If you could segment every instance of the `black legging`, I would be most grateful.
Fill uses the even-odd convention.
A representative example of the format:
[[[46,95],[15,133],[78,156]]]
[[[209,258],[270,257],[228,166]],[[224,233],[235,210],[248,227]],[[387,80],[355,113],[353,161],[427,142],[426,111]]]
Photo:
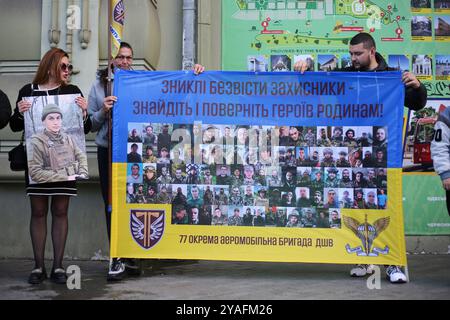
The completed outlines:
[[[101,189],[103,199],[105,208],[105,213],[107,229],[108,239],[110,242],[111,226],[111,210],[110,205],[108,200],[109,178],[108,161],[109,163],[108,154],[108,148],[98,146],[97,149],[98,166]]]
[[[446,200],[447,210],[450,217],[450,191],[448,190],[446,190]]]
[[[49,198],[50,196],[44,196],[30,195],[31,213],[30,231],[35,261],[35,268],[44,268],[45,247],[47,234],[47,218]],[[68,209],[70,198],[70,196],[62,195],[56,195],[51,197],[52,228],[51,232],[53,245],[53,255],[54,253],[53,269],[62,268],[62,263],[68,231]]]

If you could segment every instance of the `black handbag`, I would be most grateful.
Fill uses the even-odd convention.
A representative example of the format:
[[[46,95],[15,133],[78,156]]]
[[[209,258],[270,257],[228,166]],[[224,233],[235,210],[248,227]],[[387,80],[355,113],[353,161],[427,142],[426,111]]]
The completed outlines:
[[[8,152],[8,159],[10,162],[10,169],[13,171],[23,171],[25,170],[27,165],[26,152],[25,147],[23,143],[24,139],[24,134],[22,134],[22,138],[20,144],[12,149]]]

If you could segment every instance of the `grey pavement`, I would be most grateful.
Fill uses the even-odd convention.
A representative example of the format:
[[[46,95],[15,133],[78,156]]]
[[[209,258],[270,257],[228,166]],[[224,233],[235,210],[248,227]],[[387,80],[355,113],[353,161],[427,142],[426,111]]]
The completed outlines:
[[[366,279],[348,277],[350,265],[244,262],[143,260],[143,275],[136,277],[129,277],[120,282],[106,282],[106,274],[108,265],[107,261],[65,261],[65,266],[78,265],[81,270],[81,290],[70,290],[64,285],[54,284],[48,280],[37,286],[32,286],[27,283],[27,277],[33,266],[33,261],[6,259],[0,260],[0,299],[5,300],[13,299],[84,300],[245,300],[294,300],[305,299],[309,300],[332,299],[406,299],[445,300],[450,299],[450,254],[434,255],[408,255],[410,282],[406,284],[390,284],[385,277],[383,267],[381,275],[380,289],[368,289]],[[51,268],[51,261],[47,261],[47,267]]]

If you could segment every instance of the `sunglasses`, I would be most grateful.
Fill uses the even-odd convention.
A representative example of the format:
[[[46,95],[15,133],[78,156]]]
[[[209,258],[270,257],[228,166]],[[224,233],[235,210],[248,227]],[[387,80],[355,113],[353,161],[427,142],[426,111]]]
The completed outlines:
[[[68,64],[62,63],[60,66],[62,71],[67,71],[72,72],[73,69],[73,65],[72,64]]]

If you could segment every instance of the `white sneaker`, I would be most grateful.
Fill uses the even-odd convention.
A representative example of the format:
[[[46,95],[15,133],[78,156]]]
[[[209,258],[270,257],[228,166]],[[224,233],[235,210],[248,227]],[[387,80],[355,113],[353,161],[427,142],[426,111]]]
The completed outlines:
[[[123,276],[125,272],[125,265],[123,261],[119,258],[114,258],[110,260],[110,263],[107,277],[107,281],[117,281],[122,280]]]
[[[358,264],[355,268],[351,269],[350,274],[353,277],[364,277],[364,276],[372,274],[374,271],[374,265]]]
[[[388,278],[391,283],[406,283],[407,281],[406,275],[405,275],[401,269],[401,267],[392,265],[386,268],[386,273]]]

